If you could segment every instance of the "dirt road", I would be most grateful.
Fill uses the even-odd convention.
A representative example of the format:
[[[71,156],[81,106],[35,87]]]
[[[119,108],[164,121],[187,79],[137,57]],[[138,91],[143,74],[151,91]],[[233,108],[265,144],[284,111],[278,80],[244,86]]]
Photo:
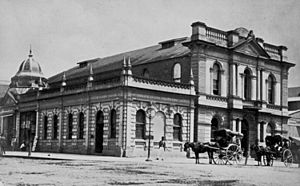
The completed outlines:
[[[299,185],[300,181],[300,168],[295,167],[287,168],[283,166],[265,167],[259,167],[252,165],[247,166],[231,165],[210,165],[204,160],[201,164],[195,165],[193,159],[176,159],[161,161],[155,160],[151,162],[146,162],[142,159],[129,158],[125,160],[119,161],[77,160],[48,160],[34,159],[12,158],[2,158],[0,161],[0,184],[7,186],[14,185],[100,185],[136,185],[155,186],[160,185],[167,186],[197,185],[289,185]]]

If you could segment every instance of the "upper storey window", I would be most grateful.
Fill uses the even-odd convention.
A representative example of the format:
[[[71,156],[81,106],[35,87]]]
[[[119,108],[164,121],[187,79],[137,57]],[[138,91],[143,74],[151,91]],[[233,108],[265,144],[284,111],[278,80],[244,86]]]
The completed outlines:
[[[181,65],[178,63],[176,63],[173,68],[173,81],[176,82],[180,83],[181,81]]]
[[[213,69],[213,94],[216,95],[220,95],[220,81],[221,73],[220,68],[218,64],[214,64]]]
[[[269,75],[267,83],[268,85],[268,101],[270,104],[274,104],[275,102],[275,80],[274,76],[270,75]]]
[[[251,98],[251,71],[249,69],[245,69],[244,74],[244,97],[246,100],[250,100]]]

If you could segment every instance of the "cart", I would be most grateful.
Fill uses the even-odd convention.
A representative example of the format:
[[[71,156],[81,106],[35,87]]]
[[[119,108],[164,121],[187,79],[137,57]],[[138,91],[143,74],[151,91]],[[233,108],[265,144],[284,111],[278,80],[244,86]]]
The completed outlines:
[[[228,129],[221,129],[214,132],[215,142],[216,140],[216,145],[210,148],[214,148],[215,150],[213,161],[216,164],[239,164],[241,161],[243,152],[240,146],[240,141],[243,136],[241,133],[232,131]],[[235,141],[235,142],[232,141],[236,140]]]
[[[294,163],[300,164],[300,138],[298,137],[289,137],[290,141],[290,143],[289,148],[288,148],[283,151],[282,158],[283,161],[285,166],[288,167],[289,167]]]

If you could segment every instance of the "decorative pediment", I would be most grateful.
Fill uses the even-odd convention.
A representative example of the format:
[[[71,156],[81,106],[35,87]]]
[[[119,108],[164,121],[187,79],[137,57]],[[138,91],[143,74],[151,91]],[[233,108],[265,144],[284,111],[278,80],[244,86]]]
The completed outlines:
[[[270,58],[270,57],[266,51],[254,40],[256,39],[252,39],[244,42],[238,46],[235,47],[234,51],[248,55],[257,57],[258,56],[264,57],[266,58]]]

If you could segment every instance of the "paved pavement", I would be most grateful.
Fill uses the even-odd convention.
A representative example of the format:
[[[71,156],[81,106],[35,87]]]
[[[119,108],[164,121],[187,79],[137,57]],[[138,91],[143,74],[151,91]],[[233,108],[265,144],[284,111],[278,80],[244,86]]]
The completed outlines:
[[[36,152],[31,152],[31,156],[28,156],[28,152],[18,151],[6,151],[4,157],[26,158],[33,159],[38,159],[59,160],[78,160],[109,161],[137,161],[144,162],[146,159],[146,157],[118,157],[108,156],[88,155],[72,154],[62,153],[58,153]],[[188,159],[184,157],[169,157],[171,158],[167,158],[163,161],[168,162],[173,162],[182,163],[184,162],[189,163],[195,161],[192,159]],[[249,166],[253,166],[257,165],[257,163],[253,158],[249,158],[247,162],[248,167]],[[200,162],[207,163],[209,163],[207,159],[206,154],[201,154],[200,158]],[[274,161],[274,165],[272,166],[277,166],[281,167],[284,166],[283,162],[278,161]],[[153,161],[157,161],[153,158],[152,159]],[[243,160],[242,165],[245,164]]]

